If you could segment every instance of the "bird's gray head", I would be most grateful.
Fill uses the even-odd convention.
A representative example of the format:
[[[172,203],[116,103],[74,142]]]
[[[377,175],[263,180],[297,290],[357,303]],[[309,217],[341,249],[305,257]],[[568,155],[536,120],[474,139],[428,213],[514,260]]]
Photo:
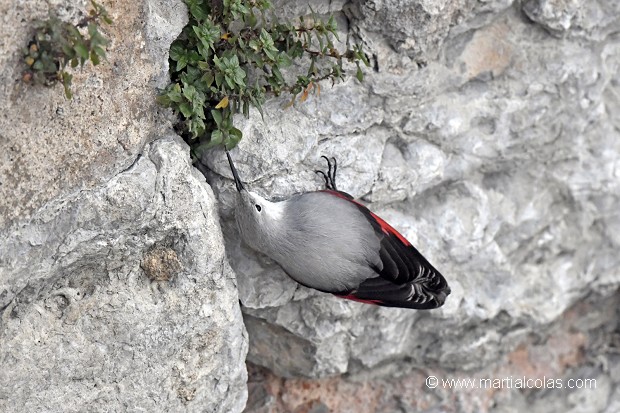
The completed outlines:
[[[228,151],[226,153],[238,193],[236,203],[236,220],[242,237],[249,246],[259,251],[265,252],[265,246],[273,242],[273,240],[278,239],[278,229],[282,226],[285,207],[285,202],[270,202],[254,192],[248,191],[242,183]]]

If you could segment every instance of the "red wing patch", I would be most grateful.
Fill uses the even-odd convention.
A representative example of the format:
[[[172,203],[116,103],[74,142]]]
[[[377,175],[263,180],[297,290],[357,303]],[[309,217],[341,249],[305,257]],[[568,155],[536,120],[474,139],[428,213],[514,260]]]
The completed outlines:
[[[337,191],[326,189],[325,190],[321,190],[317,192],[325,192],[338,197],[355,203],[359,205],[362,205],[357,202],[356,202],[352,196],[346,193],[341,191]]]
[[[383,303],[379,300],[372,300],[362,299],[355,296],[351,294],[345,295],[343,295],[333,294],[340,298],[346,299],[362,303],[369,304],[380,305]]]
[[[395,229],[384,220],[375,214],[371,211],[364,205],[357,201],[352,197],[350,195],[343,192],[330,190],[324,190],[320,192],[326,192],[338,197],[346,200],[355,204],[359,207],[369,216],[378,223],[382,230],[386,235],[393,235],[397,237],[403,244],[407,246],[411,246],[411,243],[402,235]]]
[[[430,309],[437,308],[443,305],[446,298],[450,293],[450,289],[445,279],[419,252],[410,242],[384,220],[373,213],[363,205],[355,200],[348,194],[339,191],[325,190],[328,194],[347,200],[357,207],[372,226],[376,234],[381,238],[379,256],[382,265],[378,267],[370,266],[379,276],[375,278],[368,278],[354,289],[333,294],[339,297],[363,303],[391,307],[419,309]]]
[[[375,214],[373,212],[369,211],[370,215],[377,221],[386,235],[390,235],[391,234],[397,237],[401,242],[407,246],[410,246],[411,244],[408,240],[381,218]]]

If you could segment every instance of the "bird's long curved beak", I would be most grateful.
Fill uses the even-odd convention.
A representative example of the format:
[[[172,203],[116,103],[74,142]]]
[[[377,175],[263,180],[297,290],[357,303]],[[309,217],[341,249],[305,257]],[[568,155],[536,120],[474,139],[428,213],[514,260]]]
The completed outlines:
[[[226,154],[230,165],[235,182],[236,187],[239,192],[241,192],[244,188],[238,174],[236,169],[233,163],[230,155],[228,151],[229,150],[226,150]]]

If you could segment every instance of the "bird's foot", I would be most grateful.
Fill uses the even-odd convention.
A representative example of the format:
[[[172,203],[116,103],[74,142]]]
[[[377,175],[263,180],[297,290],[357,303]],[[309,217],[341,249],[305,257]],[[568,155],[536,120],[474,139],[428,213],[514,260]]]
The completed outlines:
[[[331,160],[325,156],[320,156],[327,161],[328,169],[327,174],[323,171],[319,170],[315,170],[315,173],[322,175],[325,181],[325,189],[337,191],[336,182],[337,161],[335,157],[332,157]],[[331,166],[333,161],[333,167]]]

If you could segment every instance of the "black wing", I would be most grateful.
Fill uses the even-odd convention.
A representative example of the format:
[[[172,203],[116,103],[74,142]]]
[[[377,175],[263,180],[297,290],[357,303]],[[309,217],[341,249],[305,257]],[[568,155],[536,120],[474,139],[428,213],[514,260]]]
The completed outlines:
[[[326,191],[354,203],[373,227],[377,235],[381,238],[380,251],[381,268],[372,265],[378,276],[364,281],[355,289],[338,295],[344,298],[386,306],[419,309],[431,309],[441,307],[451,291],[445,279],[440,272],[431,265],[414,246],[386,222],[363,205],[355,201],[350,195],[337,191]]]

